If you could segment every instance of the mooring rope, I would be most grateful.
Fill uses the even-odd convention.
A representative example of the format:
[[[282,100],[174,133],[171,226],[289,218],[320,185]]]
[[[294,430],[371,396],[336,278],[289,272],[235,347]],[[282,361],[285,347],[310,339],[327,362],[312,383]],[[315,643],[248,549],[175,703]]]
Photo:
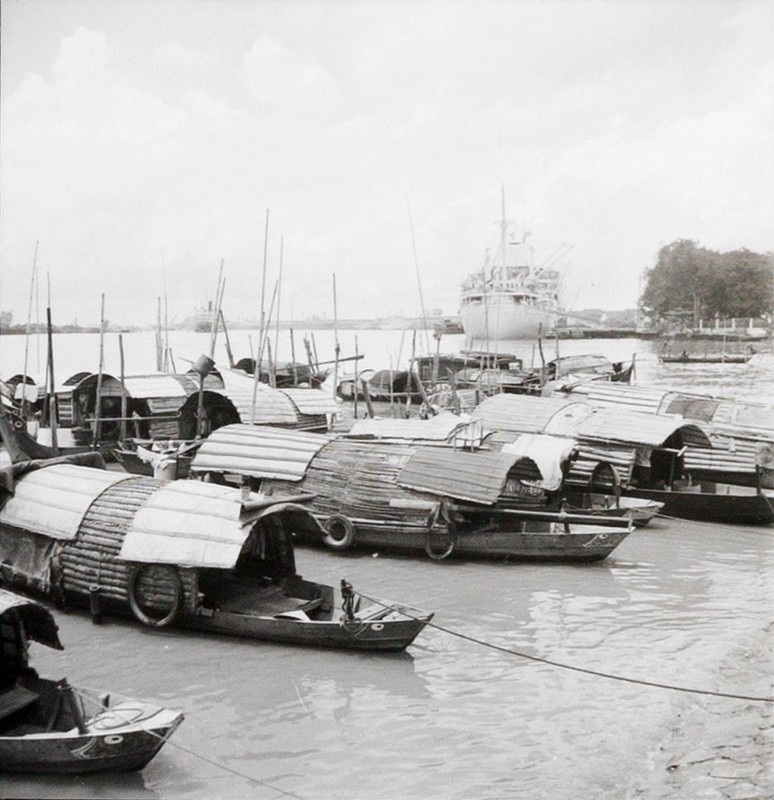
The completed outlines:
[[[306,800],[303,796],[281,788],[268,782],[228,766],[207,756],[201,754],[151,730],[143,729],[144,732],[187,754],[195,757],[215,767],[225,771],[235,776],[277,792],[286,797],[290,797],[299,800]],[[84,686],[77,687],[73,686],[72,690],[83,700],[92,704],[103,710],[109,711],[127,724],[134,724],[134,721],[125,717],[114,707],[104,707],[95,699],[77,690],[80,688],[97,694],[99,690]],[[133,700],[135,699],[118,693],[112,693],[124,700]]]
[[[427,626],[464,640],[504,653],[558,668],[616,681],[686,693],[758,702],[774,703],[774,697],[744,695],[682,686],[623,676],[564,663],[494,644],[458,631],[436,624],[430,621]],[[383,602],[358,591],[359,596],[388,608]],[[401,608],[401,613],[418,621],[422,620]]]

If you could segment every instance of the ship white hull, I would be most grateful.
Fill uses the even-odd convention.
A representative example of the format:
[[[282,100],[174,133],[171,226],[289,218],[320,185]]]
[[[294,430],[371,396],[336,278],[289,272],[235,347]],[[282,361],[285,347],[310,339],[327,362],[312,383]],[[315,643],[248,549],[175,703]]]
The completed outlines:
[[[495,292],[487,295],[477,302],[463,302],[460,310],[460,314],[468,345],[515,339],[536,338],[540,333],[544,334],[553,329],[562,314],[560,309],[519,302],[512,294]]]

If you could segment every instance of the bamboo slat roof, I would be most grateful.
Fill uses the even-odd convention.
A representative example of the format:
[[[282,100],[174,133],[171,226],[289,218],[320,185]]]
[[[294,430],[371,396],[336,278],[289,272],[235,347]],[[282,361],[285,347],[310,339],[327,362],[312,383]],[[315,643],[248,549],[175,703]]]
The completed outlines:
[[[508,473],[519,463],[523,468],[519,477],[526,480],[540,480],[542,476],[535,462],[530,458],[502,452],[477,451],[471,452],[429,446],[419,448],[408,460],[395,481],[399,485],[412,489],[488,505],[494,504],[502,493]]]
[[[707,433],[698,425],[677,417],[650,414],[624,409],[606,407],[595,409],[593,413],[585,417],[575,428],[575,436],[589,440],[603,440],[629,443],[654,447],[662,446],[666,440],[677,431],[681,432],[684,443],[697,447],[711,447],[710,441]]]

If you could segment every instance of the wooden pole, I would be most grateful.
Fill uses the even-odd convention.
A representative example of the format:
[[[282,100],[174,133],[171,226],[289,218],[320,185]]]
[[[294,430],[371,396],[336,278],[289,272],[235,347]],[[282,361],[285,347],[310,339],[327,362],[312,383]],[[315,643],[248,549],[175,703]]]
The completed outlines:
[[[277,303],[275,327],[275,336],[274,357],[277,358],[279,353],[279,341],[280,319],[281,295],[283,263],[284,237],[281,237],[280,242],[279,270],[278,274],[277,291]]]
[[[276,388],[276,371],[273,359],[270,337],[267,336],[266,341],[268,370],[269,374],[269,384],[272,388]]]
[[[263,260],[261,287],[260,322],[259,341],[258,345],[259,353],[263,350],[263,340],[265,333],[266,320],[265,309],[265,299],[266,285],[267,265],[268,243],[269,217],[269,208],[266,212]],[[260,370],[256,370],[257,375]]]
[[[413,222],[410,205],[407,197],[407,205],[412,246],[419,298],[423,329],[425,334],[426,348],[427,352],[430,353],[430,347],[428,335],[426,314],[419,269],[416,247]]]
[[[214,304],[211,326],[210,359],[214,359],[214,355],[218,326],[218,317],[219,305],[222,299],[222,287],[224,264],[224,258],[221,261],[216,290]]]
[[[156,371],[161,373],[163,365],[162,339],[161,332],[161,298],[157,297],[157,320],[155,344],[156,344]]]
[[[542,343],[542,323],[539,323],[538,330],[538,348],[541,361],[541,373],[540,384],[541,388],[545,385],[546,379],[546,367],[545,360]]]
[[[333,396],[336,397],[336,392],[338,384],[338,371],[340,351],[340,347],[338,339],[337,306],[336,279],[334,272],[333,277],[333,298],[334,320],[334,331],[335,355],[333,389]]]
[[[289,330],[290,345],[291,355],[291,361],[294,366],[293,370],[294,380],[294,386],[298,386],[298,375],[299,371],[296,367],[296,358],[294,338],[294,332],[292,326]],[[310,388],[312,385],[312,376],[310,373]]]
[[[359,377],[358,366],[356,362],[355,367],[355,376],[354,387],[355,389],[353,397],[353,412],[355,420],[358,420],[358,391]],[[355,355],[358,356],[358,338],[355,334]],[[336,390],[334,388],[334,396]]]
[[[48,365],[48,379],[50,390],[49,400],[48,404],[49,410],[49,423],[51,434],[51,444],[54,456],[59,455],[57,428],[57,422],[58,412],[55,385],[54,366],[52,324],[51,319],[51,311],[50,304],[47,308]]]
[[[225,320],[222,310],[221,308],[219,311],[220,322],[224,331],[225,343],[229,365],[233,369],[235,365],[232,349],[231,348],[229,336]]]
[[[104,361],[104,340],[105,318],[104,310],[105,304],[105,296],[103,292],[101,296],[100,340],[99,345],[99,363],[95,403],[95,410],[93,436],[92,446],[96,449],[100,440],[101,414],[101,392],[103,379]]]
[[[27,415],[27,388],[28,366],[29,343],[33,297],[37,271],[37,260],[39,241],[36,241],[34,252],[32,270],[30,282],[30,288],[27,318],[25,332],[25,340],[24,365],[22,377],[22,407],[25,419]]]
[[[267,209],[265,223],[264,248],[261,287],[260,323],[258,344],[254,361],[253,382],[253,391],[251,407],[251,423],[255,422],[255,407],[257,399],[258,384],[260,380],[261,366],[261,357],[263,349],[263,343],[265,327],[265,291],[267,267],[268,241],[269,219],[269,209]]]
[[[125,383],[125,363],[123,341],[122,334],[119,334],[120,377],[122,393],[121,402],[121,419],[120,432],[121,442],[125,441],[127,437],[127,427],[126,423],[127,411],[127,393]]]
[[[408,374],[406,384],[407,391],[405,413],[406,418],[410,417],[410,412],[413,376],[413,371],[416,348],[416,329],[414,329],[412,337],[412,348]]]

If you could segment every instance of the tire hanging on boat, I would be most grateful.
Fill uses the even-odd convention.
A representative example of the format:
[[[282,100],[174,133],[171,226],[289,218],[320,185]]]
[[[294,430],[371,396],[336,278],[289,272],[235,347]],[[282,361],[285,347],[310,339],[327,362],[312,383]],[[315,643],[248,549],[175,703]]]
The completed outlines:
[[[160,628],[168,626],[177,618],[183,602],[183,586],[177,568],[171,565],[149,564],[138,564],[131,569],[128,577],[127,588],[127,598],[133,614],[139,621],[148,626]],[[150,615],[143,609],[137,596],[139,583],[145,569],[152,568],[165,570],[169,575],[172,584],[173,594],[172,603],[169,610],[164,616],[157,618]]]
[[[442,560],[448,557],[453,551],[456,545],[457,539],[457,531],[450,505],[447,500],[441,499],[429,514],[427,522],[427,529],[425,537],[425,551],[430,558],[434,560]],[[432,546],[433,529],[437,523],[439,516],[443,519],[446,524],[446,534],[448,537],[448,546],[441,552],[435,551]]]
[[[324,544],[332,549],[339,550],[347,549],[353,544],[355,533],[355,529],[351,520],[343,515],[335,514],[328,517],[323,524],[326,534],[323,538]]]

